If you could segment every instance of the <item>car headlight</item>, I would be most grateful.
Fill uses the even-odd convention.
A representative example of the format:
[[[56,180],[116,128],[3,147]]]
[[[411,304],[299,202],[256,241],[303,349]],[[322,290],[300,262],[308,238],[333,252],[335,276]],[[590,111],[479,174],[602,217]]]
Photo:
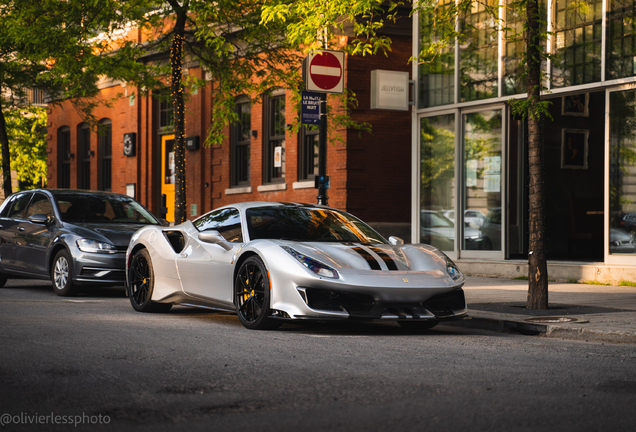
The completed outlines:
[[[446,260],[447,272],[453,281],[458,281],[464,276],[456,265],[450,258],[446,257]]]
[[[117,253],[116,247],[112,244],[89,239],[83,239],[85,238],[75,241],[79,249],[84,252],[95,253]]]
[[[301,253],[290,247],[286,246],[280,246],[291,255],[303,265],[310,270],[319,276],[337,279],[339,277],[338,272],[334,269],[319,262]]]

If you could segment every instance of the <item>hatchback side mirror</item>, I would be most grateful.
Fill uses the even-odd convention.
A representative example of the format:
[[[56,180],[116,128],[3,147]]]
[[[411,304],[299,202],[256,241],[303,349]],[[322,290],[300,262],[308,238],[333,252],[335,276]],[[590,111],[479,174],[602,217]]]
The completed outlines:
[[[28,217],[28,220],[33,223],[42,224],[46,224],[50,221],[49,220],[48,216],[44,214],[35,214]]]
[[[212,244],[216,244],[220,246],[227,251],[231,250],[232,248],[225,239],[218,231],[214,230],[207,230],[198,234],[198,239],[201,241]]]

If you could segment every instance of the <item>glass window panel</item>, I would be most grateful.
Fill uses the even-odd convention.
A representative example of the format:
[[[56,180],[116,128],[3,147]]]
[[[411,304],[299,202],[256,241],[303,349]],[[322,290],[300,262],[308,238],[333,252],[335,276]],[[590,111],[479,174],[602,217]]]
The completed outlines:
[[[636,36],[636,28],[633,23],[636,19],[636,0],[609,0],[607,14],[606,79],[615,79],[629,77],[635,75],[634,65],[636,54],[633,49],[634,43]]]
[[[497,5],[497,0],[487,0],[485,5],[480,2],[474,2],[471,13],[466,16],[464,31],[466,35],[466,42],[460,46],[460,65],[461,101],[467,101],[491,98],[498,96],[497,82],[498,72],[497,58],[498,54],[498,38],[496,30],[496,20],[492,15],[492,9],[486,9],[486,4],[491,8]]]
[[[436,46],[440,41],[440,35],[445,31],[454,29],[455,18],[450,12],[455,0],[440,0],[425,7],[431,7],[430,11],[425,10],[420,15],[420,51],[430,49],[431,53],[422,60],[419,67],[419,93],[418,102],[419,108],[423,108],[454,103],[454,82],[455,64],[454,45],[446,46]],[[435,29],[432,27],[435,22]]]
[[[597,48],[601,43],[600,33],[594,30],[595,26],[601,26],[602,16],[601,12],[602,0],[573,0],[565,2],[557,2],[554,13],[554,57],[552,63],[552,87],[557,88],[600,81],[600,72],[601,58],[597,53]]]
[[[633,185],[636,184],[636,89],[627,91],[610,93],[610,202],[609,253],[615,255],[636,255],[636,190]]]
[[[456,220],[464,225],[463,250],[501,250],[502,214],[502,144],[502,110],[491,110],[463,115],[465,177],[464,184],[464,210],[473,211],[483,214],[483,219],[469,218],[463,215]]]
[[[522,55],[526,52],[525,41],[523,37],[523,25],[525,17],[518,5],[517,0],[506,0],[506,8],[504,8],[505,18],[505,26],[507,29],[504,35],[504,55],[502,59],[503,69],[503,96],[526,93],[525,80],[525,67],[522,63]],[[544,16],[547,16],[547,0],[540,0],[540,7]],[[546,31],[547,28],[545,20],[542,24],[542,31]],[[563,21],[566,15],[562,14]],[[498,73],[495,69],[493,73]]]
[[[421,167],[420,209],[421,213],[420,242],[432,245],[444,251],[454,251],[455,222],[448,218],[454,210],[455,182],[455,114],[450,114],[428,118],[422,118],[420,123]]]

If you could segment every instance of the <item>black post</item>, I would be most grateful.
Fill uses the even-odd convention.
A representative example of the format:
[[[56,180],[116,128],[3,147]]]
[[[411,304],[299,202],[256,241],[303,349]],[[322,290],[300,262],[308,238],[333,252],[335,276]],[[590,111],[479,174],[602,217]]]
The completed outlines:
[[[319,138],[319,168],[318,166],[319,186],[317,200],[318,205],[328,205],[328,200],[326,188],[326,159],[327,153],[326,149],[327,133],[327,94],[322,92],[320,102],[320,115]]]

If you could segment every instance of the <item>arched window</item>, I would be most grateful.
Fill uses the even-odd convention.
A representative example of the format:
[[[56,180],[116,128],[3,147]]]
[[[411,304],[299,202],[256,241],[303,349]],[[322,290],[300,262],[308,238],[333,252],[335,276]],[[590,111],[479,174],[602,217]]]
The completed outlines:
[[[71,148],[70,129],[67,125],[58,129],[57,138],[57,147],[58,165],[57,186],[59,188],[70,188],[71,160]]]
[[[111,191],[112,187],[112,123],[110,119],[105,119],[100,121],[98,138],[99,144],[99,155],[98,190]]]
[[[77,166],[78,170],[77,177],[77,185],[78,189],[91,189],[90,180],[90,158],[91,154],[90,141],[90,126],[86,123],[81,123],[77,128]]]

